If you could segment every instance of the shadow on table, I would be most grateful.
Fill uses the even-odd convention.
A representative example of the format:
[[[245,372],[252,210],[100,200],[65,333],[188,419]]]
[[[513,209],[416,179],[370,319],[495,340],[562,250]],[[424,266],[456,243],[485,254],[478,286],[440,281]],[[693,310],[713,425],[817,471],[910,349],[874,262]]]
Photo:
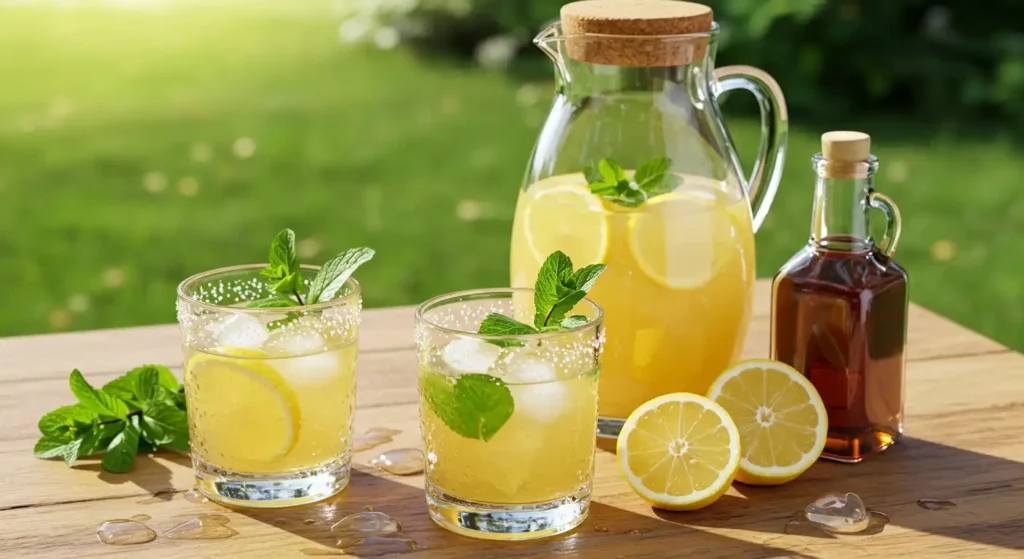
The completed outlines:
[[[739,529],[782,534],[789,518],[822,494],[829,492],[853,492],[861,496],[868,508],[887,514],[892,525],[966,541],[1013,549],[1024,549],[1024,463],[983,454],[906,436],[901,442],[880,455],[855,465],[820,461],[799,479],[782,487],[755,487],[735,484],[734,489],[740,496],[727,494],[716,504],[703,510],[689,513],[655,512],[663,520],[684,525]],[[943,499],[958,503],[956,507],[939,510],[927,510],[917,506],[918,499]],[[821,534],[827,539],[835,536]]]
[[[394,516],[402,525],[405,536],[415,541],[418,549],[411,549],[401,542],[362,549],[358,546],[347,548],[347,553],[356,557],[373,557],[401,553],[411,557],[501,557],[534,558],[568,555],[575,557],[666,557],[683,556],[776,557],[803,557],[790,551],[760,545],[702,531],[595,502],[588,519],[582,526],[566,534],[535,542],[490,542],[458,536],[438,527],[429,519],[422,490],[368,470],[354,471],[350,485],[341,495],[326,502],[299,508],[260,511],[235,509],[235,512],[302,537],[310,544],[296,549],[296,553],[315,551],[325,554],[339,549],[330,527],[345,516],[365,511],[367,504],[377,511]]]
[[[130,474],[123,474],[111,473],[103,470],[100,462],[84,463],[78,463],[73,468],[77,470],[97,472],[100,480],[113,485],[132,483],[152,495],[152,502],[163,501],[170,501],[177,492],[172,485],[172,470],[150,455],[139,454],[136,458]],[[175,452],[163,451],[156,454],[163,460],[169,461],[188,468],[192,466],[191,460],[188,455]]]

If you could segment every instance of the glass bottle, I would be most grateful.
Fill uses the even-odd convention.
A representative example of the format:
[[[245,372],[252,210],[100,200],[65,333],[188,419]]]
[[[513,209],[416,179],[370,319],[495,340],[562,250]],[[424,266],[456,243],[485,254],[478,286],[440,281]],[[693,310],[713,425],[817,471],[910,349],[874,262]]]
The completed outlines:
[[[873,177],[878,167],[878,159],[870,154],[870,136],[859,132],[831,132],[822,136],[822,152],[812,158],[817,176],[810,242],[784,265],[773,281],[771,350],[773,358],[788,364],[810,379],[821,396],[828,413],[829,429],[823,457],[845,462],[857,462],[892,445],[903,431],[905,348],[908,300],[906,272],[891,258],[900,236],[900,211],[889,198],[873,190]],[[872,208],[880,210],[888,220],[882,240],[876,244],[869,231],[869,213]]]

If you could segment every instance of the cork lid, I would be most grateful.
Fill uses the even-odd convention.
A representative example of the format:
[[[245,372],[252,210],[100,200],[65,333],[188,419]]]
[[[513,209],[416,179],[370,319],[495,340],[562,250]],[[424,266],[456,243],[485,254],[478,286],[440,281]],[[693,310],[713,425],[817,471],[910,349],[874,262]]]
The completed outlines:
[[[866,177],[869,168],[871,142],[870,136],[866,133],[854,131],[830,131],[821,136],[822,156],[825,161],[825,171],[827,176],[840,179],[861,178]]]
[[[563,31],[568,37],[567,44],[569,55],[576,60],[593,63],[626,66],[669,66],[689,64],[703,60],[707,54],[708,36],[688,37],[684,35],[707,33],[713,29],[713,13],[711,8],[700,4],[675,0],[583,0],[564,5],[561,9],[561,20]]]

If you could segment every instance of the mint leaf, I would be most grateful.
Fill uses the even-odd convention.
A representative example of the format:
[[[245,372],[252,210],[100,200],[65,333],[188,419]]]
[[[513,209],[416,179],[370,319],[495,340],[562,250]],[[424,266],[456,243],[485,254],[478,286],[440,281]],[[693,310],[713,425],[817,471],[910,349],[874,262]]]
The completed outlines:
[[[77,450],[81,443],[81,439],[65,439],[49,435],[43,435],[35,445],[33,451],[34,456],[38,458],[63,458],[71,452],[74,452],[77,456]]]
[[[673,192],[685,181],[679,175],[668,173],[652,179],[640,186],[647,194],[648,199],[657,196]]]
[[[311,304],[329,301],[335,298],[340,290],[359,266],[373,258],[375,252],[369,248],[362,247],[347,250],[324,264],[310,284],[307,302]]]
[[[102,416],[114,418],[125,418],[131,410],[125,402],[116,396],[95,389],[87,382],[79,371],[75,368],[70,375],[70,387],[72,392],[84,407]]]
[[[144,406],[141,424],[142,434],[146,440],[154,445],[184,452],[189,451],[189,441],[187,417],[185,412],[171,403],[163,402],[149,402]]]
[[[138,416],[132,415],[124,424],[124,428],[112,439],[102,460],[102,468],[107,471],[115,473],[125,473],[129,471],[134,461],[139,446],[140,430]]]
[[[618,182],[607,183],[604,177],[596,166],[588,165],[583,168],[583,173],[585,178],[591,187],[598,186],[604,186],[613,187]]]
[[[514,319],[498,313],[491,313],[484,318],[479,327],[478,333],[488,335],[528,335],[537,333],[536,329],[526,324],[520,322]]]
[[[431,373],[422,376],[421,389],[425,399],[433,412],[454,432],[464,437],[486,441],[490,440],[508,420],[514,411],[514,402],[511,392],[505,383],[496,377],[484,374],[463,374],[451,382],[451,378]]]
[[[138,367],[107,383],[102,387],[102,391],[114,396],[138,408],[146,398],[139,394],[139,376],[145,371],[154,371],[157,378],[157,386],[173,392],[178,390],[180,386],[174,374],[165,366],[149,364]],[[152,397],[157,397],[155,392]]]
[[[635,182],[642,188],[645,182],[658,177],[667,173],[671,162],[670,158],[662,157],[658,157],[647,161],[638,167],[634,175]]]
[[[538,329],[547,325],[552,308],[573,290],[573,285],[566,291],[565,282],[572,278],[572,263],[568,256],[560,251],[556,251],[547,257],[540,270],[536,281],[534,298],[535,310],[534,324]]]
[[[583,326],[589,322],[586,316],[580,315],[575,315],[564,318],[559,324],[562,329],[570,329],[577,328]]]
[[[160,388],[159,375],[155,369],[151,368],[141,368],[134,376],[134,391],[140,401],[145,402],[153,399],[157,397]]]
[[[537,333],[538,331],[529,325],[522,323],[504,315],[496,313],[491,313],[482,321],[478,329],[478,333],[489,335],[505,335],[509,336],[520,335],[528,335]],[[525,345],[521,340],[487,340],[488,343],[501,347],[519,347]]]
[[[78,450],[78,457],[86,457],[97,453],[107,448],[111,442],[124,428],[124,422],[118,421],[114,422],[98,425],[82,437],[80,446]]]
[[[574,273],[573,278],[573,284],[576,290],[580,290],[588,293],[592,288],[598,277],[607,269],[607,265],[603,264],[593,264],[581,268]]]
[[[86,429],[98,420],[98,414],[80,404],[59,407],[44,415],[38,422],[38,428],[43,435],[64,436],[73,436],[77,430]]]
[[[610,184],[616,184],[629,180],[623,168],[610,158],[604,158],[599,162],[598,169],[601,175],[604,179],[605,183]]]
[[[272,282],[270,287],[273,291],[284,294],[293,293],[297,295],[303,292],[305,288],[296,248],[295,235],[294,231],[286,228],[277,234],[271,244],[269,255],[269,266],[260,272],[263,276],[269,278]]]
[[[279,308],[299,306],[301,305],[292,298],[278,296],[249,302],[246,306],[249,308]]]

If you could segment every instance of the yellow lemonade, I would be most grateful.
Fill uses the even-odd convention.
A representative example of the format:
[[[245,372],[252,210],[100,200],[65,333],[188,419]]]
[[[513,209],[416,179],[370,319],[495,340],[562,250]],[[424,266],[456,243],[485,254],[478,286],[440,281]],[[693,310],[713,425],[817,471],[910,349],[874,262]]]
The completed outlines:
[[[428,460],[427,479],[431,487],[463,500],[477,503],[510,505],[550,502],[589,490],[595,449],[594,432],[597,419],[597,370],[579,376],[532,383],[508,383],[514,402],[514,412],[490,440],[465,437],[455,432],[435,413],[427,400],[421,403],[423,433]],[[421,393],[426,383],[453,381],[458,378],[421,366],[420,377]],[[547,366],[528,356],[522,362],[527,366]]]
[[[351,342],[344,346],[305,354],[274,355],[272,345],[269,350],[222,346],[212,353],[185,347],[185,382],[193,457],[215,468],[237,474],[282,474],[306,470],[341,460],[348,462],[355,390],[356,343]]]
[[[609,266],[588,296],[604,308],[607,340],[600,380],[599,416],[624,420],[639,405],[657,396],[674,392],[705,393],[714,379],[740,355],[751,312],[752,291],[755,279],[753,230],[748,202],[712,179],[684,175],[682,187],[675,192],[654,197],[635,209],[617,205],[589,192],[585,178],[579,173],[551,177],[530,185],[520,193],[513,230],[511,253],[511,279],[513,287],[531,287],[546,256],[557,249],[566,253],[577,266],[601,262]]]

